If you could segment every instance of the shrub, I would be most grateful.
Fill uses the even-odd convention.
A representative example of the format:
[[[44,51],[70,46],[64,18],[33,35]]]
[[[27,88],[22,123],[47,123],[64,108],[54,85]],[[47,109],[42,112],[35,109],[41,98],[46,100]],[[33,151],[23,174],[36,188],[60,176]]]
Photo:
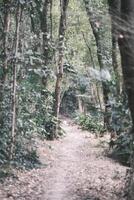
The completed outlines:
[[[121,134],[117,139],[115,142],[115,146],[111,155],[116,159],[120,161],[122,163],[126,165],[130,165],[130,157],[132,153],[132,136],[131,134],[123,133],[125,134]]]
[[[89,114],[83,115],[85,114],[80,114],[82,115],[78,115],[76,119],[76,123],[80,125],[81,126],[83,130],[87,130],[92,132],[93,133],[100,133],[106,130],[104,130],[103,122],[102,124],[101,120],[99,120],[97,116],[95,117],[93,117]]]

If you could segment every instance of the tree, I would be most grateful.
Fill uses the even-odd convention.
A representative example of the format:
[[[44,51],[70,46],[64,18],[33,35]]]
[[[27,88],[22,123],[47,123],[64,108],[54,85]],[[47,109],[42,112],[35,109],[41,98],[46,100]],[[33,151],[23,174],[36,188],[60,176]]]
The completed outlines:
[[[3,69],[4,67],[3,78],[3,83],[6,79],[8,64],[8,44],[9,32],[11,19],[10,14],[10,9],[11,3],[10,1],[6,1],[5,3],[4,1],[4,41],[3,39],[4,43],[3,45],[4,53],[4,62]]]
[[[1,74],[0,87],[0,111],[2,110],[1,106],[3,99],[3,95],[4,91],[3,91],[5,83],[7,78],[8,63],[8,59],[9,55],[8,57],[9,40],[9,33],[11,20],[10,11],[11,4],[10,0],[9,1],[3,2],[3,32],[2,36],[3,40],[2,38],[3,43],[2,47],[3,51],[3,66],[1,70],[2,70]],[[0,122],[1,126],[3,124],[2,120],[2,116],[0,116]]]
[[[89,1],[88,0],[84,0],[85,6],[87,13],[89,21],[90,24],[92,29],[96,44],[97,50],[97,56],[100,69],[101,70],[105,69],[104,68],[104,62],[103,55],[102,44],[101,27],[100,21],[99,21],[97,17],[95,17],[93,12],[90,9]],[[110,123],[109,120],[110,119],[107,115],[108,111],[107,107],[109,99],[109,89],[107,83],[104,81],[102,81],[103,100],[104,104],[104,125],[108,130],[109,128]]]
[[[10,152],[10,160],[12,160],[14,151],[15,140],[16,132],[16,105],[17,107],[16,97],[17,93],[16,95],[17,90],[16,92],[17,82],[17,62],[18,56],[19,40],[20,29],[21,15],[21,4],[18,2],[16,10],[16,26],[15,30],[14,47],[14,56],[12,64],[13,70],[13,83],[12,100],[12,123],[11,138],[11,142],[10,147],[11,145]]]
[[[61,0],[61,12],[59,28],[59,44],[58,48],[59,54],[58,62],[56,83],[55,88],[55,101],[54,110],[54,114],[57,120],[56,133],[55,133],[57,136],[58,126],[59,112],[61,100],[61,87],[63,75],[63,64],[64,60],[63,62],[64,50],[64,40],[66,28],[67,9],[69,1],[70,0]]]
[[[132,127],[132,132],[131,130],[132,138],[133,138],[132,141],[134,141],[134,58],[133,53],[134,55],[134,48],[133,50],[134,44],[134,1],[132,0],[121,0],[120,27],[120,32],[118,42],[119,40],[119,44],[121,56],[121,61],[123,74],[125,87],[128,97],[128,103],[131,113],[133,126]],[[134,200],[134,156],[133,151],[132,156],[132,161],[131,165],[132,169],[132,173],[130,179],[130,189],[128,199],[130,200]]]
[[[109,7],[109,11],[111,18],[111,27],[112,43],[112,61],[113,69],[115,74],[116,82],[116,89],[117,95],[120,95],[120,75],[119,71],[118,54],[118,49],[117,51],[118,43],[119,28],[118,24],[119,25],[120,6],[120,0],[108,0]]]
[[[44,1],[43,10],[41,14],[41,29],[43,36],[43,53],[45,61],[45,65],[47,66],[49,62],[49,50],[50,52],[49,47],[50,34],[49,27],[49,12],[50,4],[50,0],[46,0]]]

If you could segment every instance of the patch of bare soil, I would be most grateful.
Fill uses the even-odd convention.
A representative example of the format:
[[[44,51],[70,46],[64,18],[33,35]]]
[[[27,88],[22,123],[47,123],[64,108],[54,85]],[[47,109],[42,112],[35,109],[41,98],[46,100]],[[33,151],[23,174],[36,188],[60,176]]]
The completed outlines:
[[[112,160],[108,158],[104,155],[104,147],[100,145],[100,139],[97,139],[93,136],[86,132],[81,131],[76,125],[72,125],[69,120],[63,120],[63,127],[66,132],[66,136],[58,141],[49,142],[45,142],[37,141],[38,148],[38,152],[43,165],[40,169],[36,169],[29,171],[21,172],[17,172],[18,179],[9,178],[5,183],[0,185],[0,200],[124,200],[123,196],[124,184],[125,173],[127,168]]]

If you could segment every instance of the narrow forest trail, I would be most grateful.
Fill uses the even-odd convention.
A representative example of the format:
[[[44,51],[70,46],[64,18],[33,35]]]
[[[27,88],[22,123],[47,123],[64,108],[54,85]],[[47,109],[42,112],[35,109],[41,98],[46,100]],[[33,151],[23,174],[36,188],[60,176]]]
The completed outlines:
[[[64,119],[63,127],[66,132],[66,136],[59,140],[58,141],[48,142],[47,145],[40,141],[36,141],[39,147],[38,150],[42,163],[44,163],[44,167],[37,169],[32,170],[28,172],[18,172],[18,180],[9,179],[5,184],[0,186],[0,193],[1,195],[0,200],[8,200],[6,199],[15,200],[123,200],[122,193],[124,185],[123,186],[126,169],[126,167],[122,166],[118,163],[104,156],[104,149],[101,147],[99,139],[95,139],[92,135],[79,129],[76,125],[72,125],[69,120],[65,121]]]

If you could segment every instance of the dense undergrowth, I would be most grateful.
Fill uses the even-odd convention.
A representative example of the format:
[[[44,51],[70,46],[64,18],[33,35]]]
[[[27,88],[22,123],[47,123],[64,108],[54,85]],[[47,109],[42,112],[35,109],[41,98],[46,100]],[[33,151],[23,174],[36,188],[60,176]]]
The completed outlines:
[[[105,131],[105,129],[103,125],[103,123],[99,117],[100,116],[93,116],[90,114],[79,114],[75,119],[76,123],[81,126],[81,127],[83,130],[87,130],[93,133],[93,134],[100,133],[104,131]]]
[[[90,108],[90,112],[87,114],[76,114],[75,118],[75,122],[84,130],[86,130],[93,134],[94,134],[100,137],[104,136],[104,134],[108,132],[109,134],[114,133],[115,135],[112,152],[110,152],[110,156],[111,156],[115,159],[119,160],[121,162],[126,165],[130,165],[130,159],[132,152],[133,146],[132,141],[131,128],[130,130],[131,124],[131,119],[129,111],[127,105],[119,99],[116,103],[111,105],[110,116],[111,116],[109,129],[108,131],[104,125],[103,118],[103,113],[98,110],[98,109],[94,107]],[[109,142],[110,144],[110,139]]]

